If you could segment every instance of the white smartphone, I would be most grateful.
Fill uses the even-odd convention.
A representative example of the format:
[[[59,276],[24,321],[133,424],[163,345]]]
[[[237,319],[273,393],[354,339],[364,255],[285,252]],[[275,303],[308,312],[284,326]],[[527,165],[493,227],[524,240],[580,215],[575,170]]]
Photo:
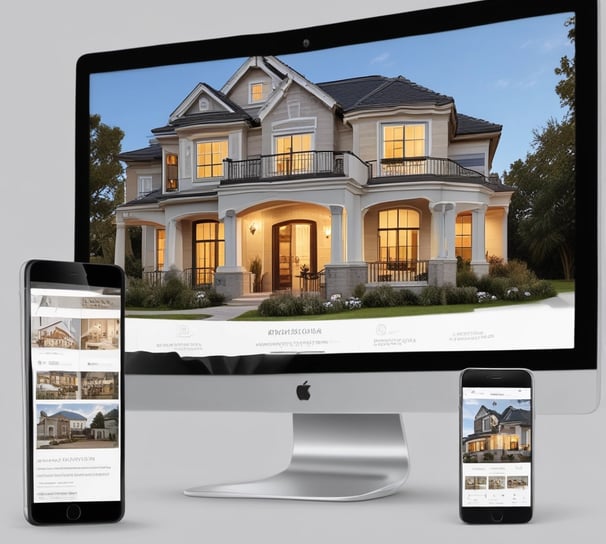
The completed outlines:
[[[124,408],[123,383],[124,279],[122,271],[118,266],[82,263],[35,260],[24,264],[21,277],[25,422],[25,517],[32,524],[90,523],[119,521],[124,514]]]
[[[460,380],[460,518],[467,523],[521,523],[531,521],[533,509],[533,431],[534,423],[533,396],[533,379],[531,373],[524,369],[500,369],[475,368],[463,370]]]

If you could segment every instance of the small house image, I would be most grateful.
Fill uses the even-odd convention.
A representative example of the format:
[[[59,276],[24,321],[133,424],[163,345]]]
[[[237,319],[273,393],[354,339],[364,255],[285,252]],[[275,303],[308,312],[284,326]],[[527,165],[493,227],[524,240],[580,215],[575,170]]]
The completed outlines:
[[[34,339],[37,346],[47,348],[78,349],[78,342],[71,332],[66,324],[62,321],[58,321],[39,328],[38,329]]]
[[[463,454],[465,460],[524,461],[530,460],[531,450],[531,414],[530,410],[514,407],[510,405],[501,413],[481,405],[474,419],[474,432],[463,439]]]
[[[119,157],[126,165],[126,201],[116,209],[116,263],[125,266],[127,228],[141,226],[143,274],[152,281],[160,281],[167,271],[175,270],[192,286],[213,286],[229,298],[250,292],[255,288],[267,292],[307,290],[349,296],[358,284],[375,285],[382,282],[413,287],[456,283],[457,257],[469,262],[479,276],[488,272],[488,257],[507,259],[507,213],[513,191],[490,172],[503,126],[459,112],[453,98],[404,78],[369,75],[328,82],[313,82],[275,56],[248,57],[219,90],[204,82],[205,74],[168,116],[165,126],[150,127],[154,138],[147,148],[124,151]],[[261,261],[261,274],[252,278],[251,263]]]

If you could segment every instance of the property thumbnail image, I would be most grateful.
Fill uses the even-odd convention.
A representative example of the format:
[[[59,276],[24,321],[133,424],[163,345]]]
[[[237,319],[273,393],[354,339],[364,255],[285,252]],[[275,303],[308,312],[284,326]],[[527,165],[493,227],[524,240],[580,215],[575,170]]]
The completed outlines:
[[[118,447],[119,427],[119,412],[117,403],[99,404],[83,404],[56,405],[37,404],[36,409],[38,419],[37,426],[37,449],[70,449],[113,448]]]
[[[82,349],[89,350],[103,350],[118,349],[119,345],[119,319],[97,319],[83,319],[81,325],[81,343]]]
[[[32,320],[32,345],[36,347],[45,348],[79,349],[79,320],[76,319],[66,318],[33,317]]]
[[[118,399],[118,373],[112,372],[83,372],[81,375],[81,399]]]
[[[74,400],[78,398],[78,387],[79,381],[77,372],[61,371],[45,371],[36,373],[36,400],[42,400],[69,399]]]
[[[528,401],[510,401],[492,402],[492,409],[482,404],[476,412],[472,420],[465,423],[469,427],[469,432],[464,432],[465,436],[462,441],[462,456],[463,462],[471,463],[514,462],[531,462],[531,424],[532,420],[531,411],[526,408]],[[473,402],[468,401],[464,408],[468,411],[475,406]]]
[[[466,476],[465,479],[465,489],[470,490],[475,490],[486,489],[487,483],[487,476]]]

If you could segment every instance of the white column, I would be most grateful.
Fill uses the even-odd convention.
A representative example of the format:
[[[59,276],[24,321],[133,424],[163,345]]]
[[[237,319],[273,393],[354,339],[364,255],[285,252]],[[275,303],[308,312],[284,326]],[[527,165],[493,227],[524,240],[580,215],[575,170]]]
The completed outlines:
[[[237,228],[236,213],[234,209],[230,209],[225,212],[224,223],[225,247],[225,267],[230,268],[235,268],[238,262],[237,257]]]
[[[432,258],[443,259],[456,259],[455,248],[455,228],[456,216],[454,203],[450,202],[439,202],[430,204],[430,209],[432,213]]]
[[[343,208],[340,206],[330,206],[331,218],[331,264],[339,264],[343,262]]]
[[[472,256],[471,260],[472,264],[477,263],[486,263],[486,253],[485,230],[486,213],[487,205],[482,205],[476,209],[472,210]]]
[[[114,258],[114,263],[124,269],[125,267],[125,248],[126,226],[124,222],[120,221],[116,225],[115,253]]]
[[[356,195],[352,195],[347,204],[346,217],[346,222],[347,228],[346,237],[347,241],[345,250],[346,254],[346,262],[351,263],[363,262],[362,242],[363,238],[362,230],[363,219],[360,207],[360,198]]]
[[[166,258],[164,261],[164,270],[169,270],[172,268],[177,266],[177,219],[169,219],[166,223]]]

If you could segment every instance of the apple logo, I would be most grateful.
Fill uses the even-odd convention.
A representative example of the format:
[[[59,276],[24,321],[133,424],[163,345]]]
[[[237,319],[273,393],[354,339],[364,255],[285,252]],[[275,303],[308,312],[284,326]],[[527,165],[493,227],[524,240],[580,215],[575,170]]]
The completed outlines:
[[[309,400],[310,396],[310,386],[306,380],[304,383],[297,386],[296,391],[297,396],[299,400]]]

